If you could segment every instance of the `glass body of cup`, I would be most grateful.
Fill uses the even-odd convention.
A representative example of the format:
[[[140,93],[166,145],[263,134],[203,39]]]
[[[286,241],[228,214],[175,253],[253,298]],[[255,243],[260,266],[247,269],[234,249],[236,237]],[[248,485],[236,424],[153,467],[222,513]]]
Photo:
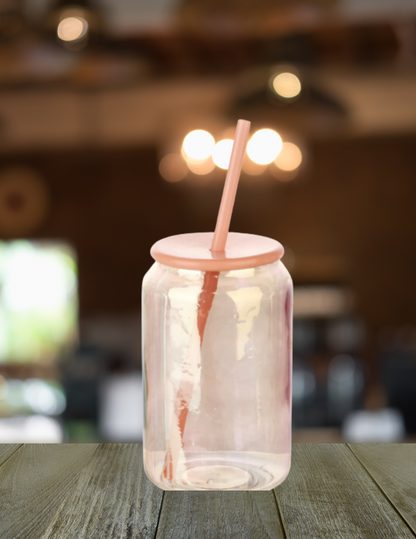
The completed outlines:
[[[144,464],[146,473],[153,483],[165,490],[269,490],[281,483],[289,472],[291,455],[292,279],[280,260],[260,267],[220,272],[208,272],[173,268],[155,262],[143,280],[143,319],[144,441]]]

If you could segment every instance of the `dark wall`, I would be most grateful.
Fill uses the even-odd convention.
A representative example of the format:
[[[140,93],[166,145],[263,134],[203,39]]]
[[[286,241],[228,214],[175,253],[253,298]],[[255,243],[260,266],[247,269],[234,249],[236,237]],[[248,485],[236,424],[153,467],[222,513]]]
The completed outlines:
[[[357,310],[363,315],[372,336],[385,324],[416,323],[416,255],[415,244],[416,222],[416,135],[350,140],[343,139],[315,142],[310,149],[309,169],[292,182],[284,183],[268,177],[242,177],[231,230],[272,236],[291,248],[296,255],[337,255],[348,261],[348,270],[344,279],[354,287],[358,300]],[[158,174],[156,152],[153,148],[92,149],[0,156],[0,169],[9,164],[25,164],[34,167],[44,178],[51,195],[51,205],[48,218],[34,236],[50,238],[67,238],[75,247],[79,256],[80,308],[82,316],[104,313],[122,313],[139,310],[142,277],[152,262],[149,253],[151,245],[161,237],[184,232],[213,230],[222,189],[222,179],[184,181],[177,184],[166,183]]]

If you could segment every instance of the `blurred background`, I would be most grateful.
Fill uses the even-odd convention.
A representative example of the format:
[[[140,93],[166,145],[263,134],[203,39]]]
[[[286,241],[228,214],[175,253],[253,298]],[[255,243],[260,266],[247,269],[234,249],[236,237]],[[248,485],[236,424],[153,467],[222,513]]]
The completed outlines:
[[[231,229],[279,239],[286,249],[284,261],[295,283],[294,314],[293,441],[324,441],[387,442],[416,440],[416,209],[416,3],[412,0],[140,0],[0,0],[0,442],[40,442],[141,441],[142,413],[140,330],[141,279],[152,263],[149,251],[155,241],[169,235],[214,229],[237,118],[250,119],[252,128]]]

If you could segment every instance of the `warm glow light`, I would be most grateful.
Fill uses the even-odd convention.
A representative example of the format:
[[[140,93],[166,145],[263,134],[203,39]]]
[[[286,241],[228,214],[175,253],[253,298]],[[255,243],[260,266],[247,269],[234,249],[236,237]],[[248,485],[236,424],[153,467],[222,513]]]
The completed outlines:
[[[202,130],[196,130],[189,133],[185,138],[183,142],[183,150],[187,157],[191,158],[193,160],[202,160],[206,159],[211,156],[213,150],[215,145],[215,141],[211,134],[206,131]]]
[[[272,166],[269,170],[273,177],[282,182],[289,182],[293,180],[297,176],[299,169],[297,169],[290,171],[285,171],[276,166]]]
[[[302,161],[302,155],[301,151],[298,146],[292,143],[288,142],[284,142],[281,151],[274,161],[274,164],[281,169],[285,171],[292,171],[299,167]]]
[[[194,161],[187,161],[187,166],[194,174],[199,175],[204,175],[208,174],[214,170],[215,166],[215,162],[214,164],[213,160],[211,156],[204,160]]]
[[[282,146],[282,141],[280,136],[274,131],[270,129],[263,129],[256,132],[250,140],[247,146],[247,152],[251,160],[258,164],[263,165],[269,164],[277,157],[281,150]]]
[[[220,141],[215,145],[212,156],[215,164],[220,168],[224,169],[228,169],[230,161],[233,145],[233,140],[227,139]]]
[[[181,155],[177,154],[169,154],[164,157],[160,162],[159,167],[159,171],[161,175],[166,181],[173,182],[177,182],[181,180],[185,177],[187,173],[187,169],[186,164],[183,159]]]
[[[278,95],[284,98],[290,99],[296,97],[301,91],[301,84],[299,79],[294,73],[284,72],[286,73],[281,73],[274,78],[272,84],[275,91]]]
[[[60,39],[68,42],[77,40],[83,37],[87,33],[88,29],[88,23],[84,18],[80,17],[65,17],[59,24],[57,30],[57,34]]]
[[[229,139],[234,140],[235,136],[236,127],[234,126],[229,126],[231,127],[227,127],[222,133],[220,138],[223,139]]]
[[[258,176],[262,174],[267,168],[267,165],[260,165],[254,162],[249,158],[247,154],[245,154],[243,161],[242,168],[243,172],[251,176]]]

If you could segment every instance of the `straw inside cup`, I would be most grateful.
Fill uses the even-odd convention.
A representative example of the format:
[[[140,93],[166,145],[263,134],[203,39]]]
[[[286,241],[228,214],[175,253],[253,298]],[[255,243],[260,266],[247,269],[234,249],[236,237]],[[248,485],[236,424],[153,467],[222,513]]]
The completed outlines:
[[[243,159],[247,144],[250,127],[250,122],[240,119],[237,124],[236,132],[229,167],[227,173],[212,244],[211,252],[216,253],[225,252],[226,245],[237,189],[242,167]],[[190,404],[195,384],[181,379],[174,406],[174,410],[163,472],[163,477],[171,481],[175,475],[180,453],[183,448],[183,437]],[[198,303],[197,325],[200,341],[198,357],[190,357],[190,361],[195,364],[201,363],[200,358],[205,328],[209,314],[211,310],[218,284],[219,271],[207,271],[204,276],[204,280]],[[189,355],[196,355],[194,348]]]

